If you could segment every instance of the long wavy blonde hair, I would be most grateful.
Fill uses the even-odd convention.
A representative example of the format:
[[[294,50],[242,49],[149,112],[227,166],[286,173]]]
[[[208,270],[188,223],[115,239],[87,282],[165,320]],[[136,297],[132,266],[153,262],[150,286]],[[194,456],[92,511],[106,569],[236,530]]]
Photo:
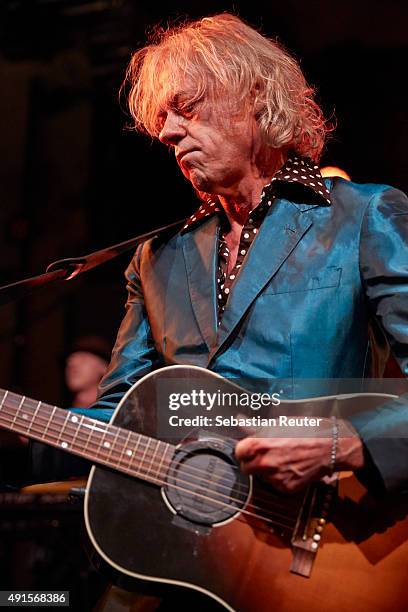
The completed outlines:
[[[265,37],[234,15],[224,13],[164,29],[156,29],[148,45],[134,53],[129,64],[123,87],[129,87],[128,102],[135,129],[146,132],[156,138],[160,132],[160,114],[182,87],[189,92],[183,96],[183,107],[187,108],[196,103],[224,103],[238,110],[252,106],[266,146],[278,149],[293,149],[299,154],[318,161],[322,151],[327,133],[331,130],[314,98],[314,89],[308,85],[298,63],[278,42]]]

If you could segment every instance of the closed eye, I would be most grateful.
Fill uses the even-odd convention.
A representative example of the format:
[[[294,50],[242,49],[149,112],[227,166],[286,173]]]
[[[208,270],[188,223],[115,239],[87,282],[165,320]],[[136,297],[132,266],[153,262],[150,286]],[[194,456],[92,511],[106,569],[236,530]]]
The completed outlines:
[[[196,109],[196,103],[189,103],[191,104],[180,105],[178,111],[179,113],[185,117],[189,118],[189,117],[193,116],[194,113]]]
[[[181,116],[186,118],[190,118],[193,116],[196,105],[195,102],[191,104],[181,105],[182,104],[176,105],[171,105],[170,107],[173,112]],[[167,116],[167,111],[163,110],[158,113],[156,122],[157,124],[157,128],[159,132],[163,129]]]

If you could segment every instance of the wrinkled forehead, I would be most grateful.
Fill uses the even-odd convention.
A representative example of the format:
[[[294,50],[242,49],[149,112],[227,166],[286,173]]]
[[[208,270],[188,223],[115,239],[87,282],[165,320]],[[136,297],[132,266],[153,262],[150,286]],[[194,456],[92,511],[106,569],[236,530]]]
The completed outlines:
[[[172,107],[176,107],[180,104],[203,97],[205,87],[198,77],[193,69],[189,69],[187,77],[186,71],[182,70],[177,67],[166,66],[157,74],[155,97],[157,108],[165,109]]]

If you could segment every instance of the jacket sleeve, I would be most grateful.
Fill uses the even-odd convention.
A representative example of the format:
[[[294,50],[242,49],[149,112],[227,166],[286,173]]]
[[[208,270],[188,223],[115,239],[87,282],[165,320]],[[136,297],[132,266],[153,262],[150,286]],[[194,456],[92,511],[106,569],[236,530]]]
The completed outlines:
[[[384,333],[392,351],[404,375],[408,376],[408,199],[401,191],[386,186],[381,192],[373,196],[366,210],[361,230],[360,247],[360,271],[371,311]],[[366,456],[366,468],[356,475],[364,482],[369,485],[375,471],[380,478],[375,479],[380,488],[389,492],[396,491],[408,492],[408,393],[374,410],[354,415],[350,420],[363,440]]]
[[[126,314],[121,323],[112,352],[111,360],[106,373],[100,382],[97,401],[92,407],[98,409],[113,409],[132,385],[139,379],[160,365],[160,359],[155,347],[145,307],[139,268],[139,264],[143,246],[140,244],[126,272],[128,296],[126,304]]]

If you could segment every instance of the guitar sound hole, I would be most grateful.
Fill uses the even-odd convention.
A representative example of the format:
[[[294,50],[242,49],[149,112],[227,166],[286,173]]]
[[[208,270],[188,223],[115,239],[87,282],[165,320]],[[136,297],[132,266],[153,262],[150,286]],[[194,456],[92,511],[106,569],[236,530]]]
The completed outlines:
[[[164,490],[167,500],[178,515],[196,523],[208,526],[225,521],[238,513],[246,504],[250,494],[251,482],[249,477],[241,472],[237,463],[230,452],[224,452],[218,448],[204,447],[202,441],[194,443],[189,443],[177,451],[168,472],[167,484]]]

